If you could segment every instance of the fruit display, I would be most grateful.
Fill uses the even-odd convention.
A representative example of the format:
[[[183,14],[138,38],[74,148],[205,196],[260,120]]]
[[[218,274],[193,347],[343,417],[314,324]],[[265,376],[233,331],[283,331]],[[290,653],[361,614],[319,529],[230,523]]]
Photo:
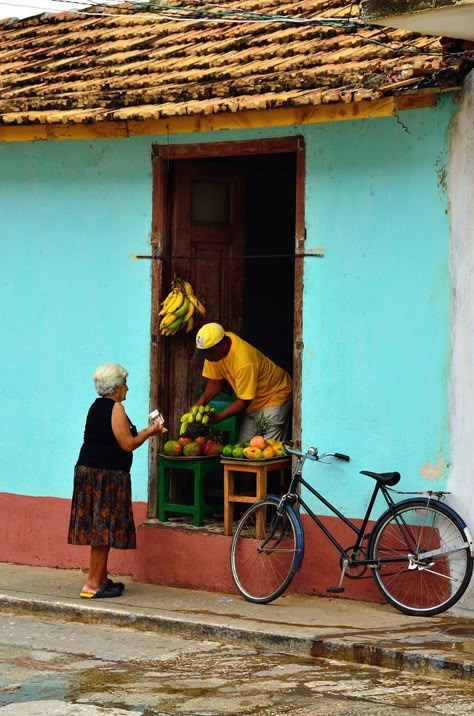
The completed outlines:
[[[187,434],[191,425],[195,423],[203,425],[204,426],[208,424],[210,414],[215,412],[215,408],[209,404],[202,406],[193,406],[190,411],[182,415],[180,419],[180,436]]]
[[[270,459],[284,455],[284,450],[282,442],[270,438],[266,439],[261,435],[256,435],[251,439],[243,443],[231,444],[225,445],[222,452],[222,457],[229,457],[239,459],[247,459],[251,460]]]
[[[211,438],[203,436],[194,440],[183,437],[178,440],[170,440],[165,443],[163,447],[163,453],[168,456],[173,457],[219,457],[222,453],[224,446],[219,442]]]
[[[192,286],[189,282],[176,277],[172,283],[172,288],[168,295],[161,304],[161,309],[159,313],[162,317],[159,328],[161,335],[168,336],[173,335],[183,329],[188,333],[194,328],[194,315],[196,310],[203,318],[206,313],[205,307],[195,294]]]

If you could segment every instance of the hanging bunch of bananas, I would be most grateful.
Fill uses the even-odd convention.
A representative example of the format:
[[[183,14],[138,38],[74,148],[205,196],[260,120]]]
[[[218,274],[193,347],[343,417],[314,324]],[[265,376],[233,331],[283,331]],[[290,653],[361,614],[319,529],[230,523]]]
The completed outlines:
[[[202,423],[202,425],[206,425],[209,420],[209,413],[215,412],[215,408],[209,404],[202,406],[193,406],[191,410],[180,417],[180,436],[184,435],[187,431],[190,424],[195,423]]]
[[[194,293],[192,285],[190,283],[179,278],[175,278],[173,282],[171,291],[161,304],[161,309],[159,313],[162,318],[160,325],[160,334],[167,336],[173,335],[181,329],[185,329],[186,333],[190,332],[194,326],[194,314],[196,310],[201,316],[205,316],[206,310],[203,304]]]

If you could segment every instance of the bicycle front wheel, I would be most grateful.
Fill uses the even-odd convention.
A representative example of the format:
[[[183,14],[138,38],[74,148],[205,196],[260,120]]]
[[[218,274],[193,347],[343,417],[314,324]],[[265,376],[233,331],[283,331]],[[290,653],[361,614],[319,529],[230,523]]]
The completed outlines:
[[[282,513],[278,513],[278,502],[267,499],[252,505],[244,514],[237,526],[232,540],[230,560],[233,580],[240,594],[249,601],[257,603],[267,603],[275,599],[283,593],[290,583],[301,562],[303,543],[301,527],[296,513],[284,507]]]
[[[369,559],[376,561],[373,571],[373,577],[381,593],[388,602],[403,613],[416,616],[432,616],[448,609],[458,601],[468,586],[473,570],[473,564],[469,541],[464,530],[465,526],[460,517],[452,510],[441,503],[421,498],[405,501],[395,506],[394,512],[386,512],[375,525],[369,544]]]

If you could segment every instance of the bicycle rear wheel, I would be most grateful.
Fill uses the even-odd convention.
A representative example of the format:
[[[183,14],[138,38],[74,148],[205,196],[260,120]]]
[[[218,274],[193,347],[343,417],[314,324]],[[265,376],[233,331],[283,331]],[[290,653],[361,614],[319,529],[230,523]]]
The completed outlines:
[[[422,498],[405,501],[395,506],[395,511],[385,513],[375,525],[368,547],[369,559],[378,561],[372,572],[377,586],[386,600],[403,613],[416,616],[431,616],[447,610],[458,601],[468,586],[473,570],[473,561],[464,522],[454,511],[441,503]]]
[[[249,601],[257,603],[267,603],[275,599],[283,593],[290,583],[301,562],[303,547],[303,539],[301,525],[298,517],[293,510],[283,507],[282,514],[278,513],[278,502],[266,499],[251,506],[245,513],[236,527],[231,546],[230,562],[233,580],[240,594]]]

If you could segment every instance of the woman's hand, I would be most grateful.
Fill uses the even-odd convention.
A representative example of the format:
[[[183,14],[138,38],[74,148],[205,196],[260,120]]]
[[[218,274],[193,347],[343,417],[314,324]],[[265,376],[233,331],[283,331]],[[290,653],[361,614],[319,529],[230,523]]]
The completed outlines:
[[[149,436],[160,434],[160,435],[167,432],[167,428],[163,424],[157,423],[153,423],[148,426],[147,430],[149,431]]]
[[[166,432],[166,428],[158,423],[153,423],[138,432],[137,436],[132,436],[129,422],[122,403],[117,401],[114,405],[112,412],[112,419],[111,424],[114,435],[121,448],[127,452],[131,452],[141,446],[147,439],[153,435],[160,434]]]

